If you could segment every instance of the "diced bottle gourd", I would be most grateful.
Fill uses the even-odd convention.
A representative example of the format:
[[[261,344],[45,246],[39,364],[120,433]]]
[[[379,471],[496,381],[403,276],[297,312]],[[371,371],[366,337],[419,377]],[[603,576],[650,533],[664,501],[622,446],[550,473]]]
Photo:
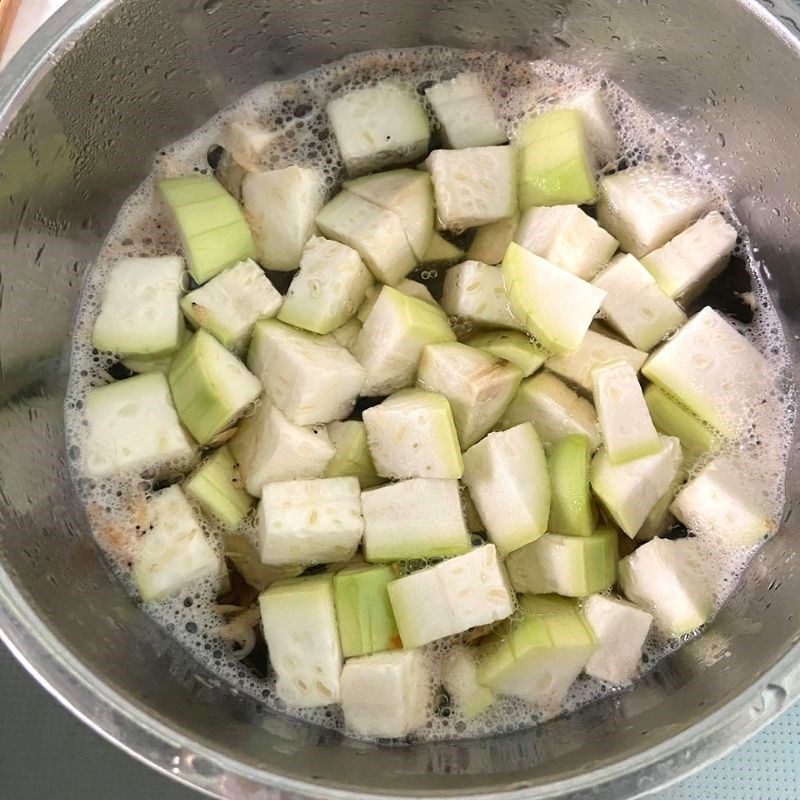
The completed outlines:
[[[325,237],[342,243],[356,250],[377,280],[388,285],[395,285],[416,267],[416,258],[407,238],[400,216],[393,211],[382,207],[351,192],[344,190],[323,207],[316,217],[316,226]]]
[[[607,292],[602,308],[603,317],[609,324],[637,348],[649,351],[686,322],[686,316],[682,309],[662,291],[650,274],[631,254],[620,254],[593,280],[593,284]]]
[[[639,350],[591,328],[586,334],[578,350],[567,356],[551,356],[546,363],[547,369],[578,387],[591,397],[593,390],[592,372],[595,368],[607,362],[620,359],[624,360],[638,373],[648,356],[646,352]]]
[[[385,396],[396,390],[413,385],[424,345],[440,342],[454,341],[456,337],[443,311],[439,308],[417,298],[408,296],[389,287],[384,287],[353,346],[353,354],[366,371],[366,379],[360,394],[368,396]]]
[[[633,167],[603,178],[600,182],[600,195],[597,210],[598,222],[618,240],[622,249],[639,259],[661,246],[700,216],[710,204],[710,198],[706,190],[685,177],[666,170],[647,167]]]
[[[540,596],[525,595],[520,598],[521,615],[498,640],[485,646],[485,655],[479,666],[478,677],[480,683],[501,694],[522,698],[536,707],[553,713],[560,706],[575,680],[586,665],[597,645],[594,634],[573,600],[552,595]]]
[[[522,216],[512,239],[522,247],[586,281],[590,281],[604,265],[608,263],[616,251],[618,244],[616,240],[576,205],[558,205],[546,207],[530,207]]]
[[[329,102],[326,109],[339,149],[349,175],[356,176],[393,164],[415,161],[427,151],[430,133],[428,119],[413,86],[394,81],[385,81],[372,87],[351,91]]]
[[[452,79],[438,83],[425,90],[426,97],[438,119],[447,146],[456,149],[503,144],[507,139],[504,128],[498,119],[488,92],[479,76],[473,73],[462,73]]]
[[[767,397],[774,381],[774,376],[768,362],[745,337],[713,309],[706,307],[698,313],[673,337],[653,354],[641,370],[644,375],[724,436],[734,435],[747,424],[749,410]]]
[[[349,416],[364,384],[365,371],[351,354],[329,337],[320,336],[296,329],[276,320],[261,320],[255,325],[247,359],[248,367],[262,379],[266,396],[296,425],[305,425],[343,419]]]
[[[334,596],[342,651],[345,658],[401,648],[401,644],[388,593],[388,584],[397,577],[394,568],[388,565],[349,566],[334,575]]]
[[[593,203],[595,199],[594,158],[587,140],[582,113],[569,109],[558,109],[534,117],[522,125],[515,143],[519,151],[519,205],[522,210],[535,206],[546,206]]]
[[[470,551],[470,541],[465,524],[457,479],[426,479],[418,478],[388,484],[362,492],[362,510],[365,522],[364,543],[364,556],[368,562],[389,562],[460,555]]]
[[[282,169],[254,173],[245,177],[242,186],[242,196],[244,207],[252,224],[259,262],[266,268],[281,271],[292,271],[298,267],[304,247],[314,231],[314,220],[323,203],[324,189],[321,176],[316,170],[292,165]]]
[[[652,509],[673,483],[681,466],[681,448],[678,438],[659,436],[661,447],[657,453],[619,464],[612,464],[605,449],[601,448],[593,458],[590,471],[592,490],[616,523],[630,538],[634,538]]]
[[[548,449],[565,436],[579,434],[588,437],[592,451],[599,445],[599,435],[595,410],[591,403],[580,396],[552,374],[544,371],[524,380],[502,418],[499,425],[500,429],[506,429],[527,421],[532,422],[545,448]]]
[[[180,302],[184,314],[194,327],[206,329],[227,348],[238,354],[245,353],[254,323],[259,319],[275,317],[284,300],[256,262],[249,260],[240,263],[222,272],[201,287],[185,295]]]
[[[322,477],[329,462],[334,458],[336,451],[329,438],[324,426],[298,426],[290,422],[281,411],[266,399],[262,398],[254,413],[241,421],[236,434],[230,442],[231,451],[239,464],[240,471],[246,489],[253,497],[260,497],[262,488],[265,484],[275,481],[316,478]]]
[[[88,427],[84,466],[89,477],[100,478],[119,473],[138,473],[149,468],[160,469],[168,466],[178,468],[191,462],[195,456],[194,445],[180,424],[166,378],[161,372],[151,372],[90,390],[85,401],[86,417]]]
[[[138,542],[138,549],[133,559],[132,574],[141,597],[146,602],[163,600],[181,591],[203,579],[209,579],[219,574],[221,565],[220,558],[205,537],[192,509],[179,486],[172,486],[155,493],[147,502],[149,517],[149,528]]]
[[[590,441],[585,435],[573,434],[562,438],[553,444],[548,455],[548,467],[551,481],[552,495],[548,528],[551,533],[573,536],[590,536],[596,530],[597,512],[591,494],[589,476],[589,468],[592,451]]]
[[[597,594],[588,598],[583,607],[583,613],[597,640],[597,647],[585,667],[586,674],[616,685],[623,685],[631,681],[637,673],[644,645],[653,622],[652,615],[632,603],[616,598]]]
[[[192,277],[201,285],[225,269],[241,261],[256,257],[256,249],[253,236],[240,206],[214,177],[203,175],[192,175],[160,181],[158,187],[171,212],[181,238]]]
[[[653,615],[656,625],[666,636],[677,637],[691,632],[708,621],[713,609],[713,595],[708,581],[698,567],[699,554],[695,550],[695,543],[689,539],[672,540],[656,538],[639,547],[634,553],[621,561],[619,565],[619,582],[627,598]]]
[[[448,636],[463,632],[475,626],[486,625],[506,618],[513,613],[515,605],[513,593],[510,589],[504,568],[493,545],[488,544],[477,548],[468,553],[448,559],[434,566],[414,572],[390,583],[388,589],[399,632],[404,648],[411,649]]]
[[[200,444],[209,444],[221,433],[231,426],[261,393],[261,384],[258,378],[246,369],[243,363],[204,329],[199,329],[173,358],[168,377],[170,388],[175,405],[182,422]]]
[[[508,146],[475,147],[458,150],[436,150],[431,153],[425,163],[433,183],[437,217],[445,230],[462,231],[468,228],[484,225],[513,215],[517,209],[516,161],[514,148]]]
[[[462,318],[476,325],[524,330],[524,325],[513,316],[505,286],[501,269],[475,261],[465,261],[449,269],[445,276],[441,305],[447,314]]]
[[[600,308],[606,295],[604,291],[513,243],[509,247],[503,260],[502,273],[512,313],[545,348],[556,355],[568,355],[578,349],[595,315]],[[564,298],[569,298],[569,303],[564,303]]]
[[[464,470],[457,434],[450,405],[443,395],[416,389],[407,389],[395,393],[380,404],[364,410],[362,417],[365,424],[370,453],[378,475],[389,478],[459,478]]]
[[[377,653],[347,660],[342,673],[342,706],[346,729],[357,735],[391,739],[404,737],[422,727],[426,721],[428,708],[431,698],[430,673],[425,654],[417,649]]]
[[[654,384],[649,384],[644,392],[644,398],[656,429],[661,433],[679,438],[683,451],[685,464],[688,468],[704,455],[717,447],[719,438],[714,431],[668,393]]]
[[[346,245],[319,237],[311,237],[305,246],[300,261],[300,269],[293,279],[278,315],[280,321],[317,334],[331,333],[353,317],[366,296],[366,292],[373,284],[373,277],[356,251]]]
[[[774,523],[769,512],[768,488],[763,481],[755,478],[741,457],[722,455],[715,458],[680,489],[670,507],[673,514],[699,537],[715,537],[717,541],[744,548],[750,547],[762,540],[774,529]]]
[[[204,511],[219,520],[227,529],[234,530],[239,527],[253,505],[253,499],[243,487],[243,481],[239,478],[238,466],[228,446],[224,445],[212,453],[201,465],[197,471],[187,479],[183,486],[185,493],[198,502]]]
[[[96,349],[142,358],[152,358],[169,355],[179,348],[184,327],[178,304],[181,292],[180,283],[184,264],[177,255],[157,258],[128,258],[119,260],[112,266],[103,294],[100,311],[92,332],[92,344]]]
[[[431,243],[434,230],[434,206],[433,189],[429,175],[423,171],[410,169],[399,169],[367,176],[345,182],[344,189],[368,201],[393,212],[399,217],[409,245],[417,260],[422,260]]]
[[[353,557],[360,543],[364,528],[360,499],[360,487],[355,477],[339,477],[320,479],[268,483],[263,488],[257,516],[257,529],[262,563],[278,566],[301,563],[314,564],[346,561]]]
[[[276,582],[258,597],[264,633],[269,650],[271,665],[277,676],[276,691],[279,697],[289,705],[299,707],[318,707],[340,702],[343,660],[335,614],[332,574],[324,574]]]
[[[551,500],[551,486],[544,450],[534,427],[529,421],[506,430],[490,434],[464,453],[464,482],[485,526],[490,541],[496,545],[500,553],[504,555],[542,536],[547,529]]]
[[[547,352],[526,334],[520,331],[508,331],[498,330],[474,334],[467,338],[464,343],[499,358],[507,361],[517,367],[522,373],[522,377],[528,377],[538,370],[548,358]]]
[[[509,555],[506,564],[512,585],[516,592],[539,594],[555,593],[566,597],[583,597],[608,589],[616,579],[618,555],[616,530],[608,528],[601,528],[590,536],[567,536],[549,533]]]
[[[670,297],[685,302],[694,298],[708,283],[725,269],[737,239],[736,229],[727,222],[719,212],[713,211],[696,222],[661,247],[651,252],[642,259],[642,263],[665,293]]]
[[[417,386],[425,390],[438,393],[445,397],[450,406],[461,449],[467,449],[484,437],[497,423],[517,390],[522,377],[521,371],[513,365],[484,352],[457,342],[426,345],[423,351],[417,378]]]
[[[363,421],[352,420],[328,422],[327,431],[331,443],[336,451],[334,456],[325,469],[325,477],[353,476],[358,478],[361,488],[366,489],[383,482],[376,472],[369,450],[367,438],[366,427]]]
[[[619,464],[655,453],[660,449],[660,440],[652,420],[635,371],[627,362],[620,360],[605,363],[593,370],[593,395],[601,431],[609,461],[613,464]]]

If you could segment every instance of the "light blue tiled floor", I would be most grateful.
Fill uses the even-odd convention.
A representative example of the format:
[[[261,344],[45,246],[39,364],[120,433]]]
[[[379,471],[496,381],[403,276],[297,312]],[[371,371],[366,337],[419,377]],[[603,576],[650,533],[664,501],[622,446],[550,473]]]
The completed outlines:
[[[199,800],[200,796],[171,782],[139,764],[98,737],[66,712],[29,678],[0,643],[0,798],[11,800],[167,800]],[[696,776],[657,796],[657,800],[798,800],[800,796],[800,707],[799,704],[744,747]]]
[[[795,705],[752,740],[725,758],[672,788],[657,795],[658,800],[797,800],[800,796],[800,705]]]

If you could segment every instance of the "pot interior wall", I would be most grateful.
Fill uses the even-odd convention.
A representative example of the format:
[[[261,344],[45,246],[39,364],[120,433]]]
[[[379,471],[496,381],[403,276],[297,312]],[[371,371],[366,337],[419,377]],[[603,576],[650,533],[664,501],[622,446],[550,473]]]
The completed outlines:
[[[797,362],[800,296],[791,231],[798,229],[800,162],[795,158],[800,69],[792,42],[779,39],[749,3],[711,0],[702,3],[564,2],[367,2],[363,0],[158,2],[129,0],[118,3],[38,82],[0,145],[0,563],[59,647],[75,655],[96,679],[203,745],[251,766],[313,782],[365,791],[474,792],[544,784],[632,756],[677,735],[748,688],[797,641],[800,618],[795,612],[800,580],[794,563],[797,450],[792,452],[786,525],[751,565],[736,596],[711,627],[711,636],[731,656],[714,660],[706,639],[692,644],[664,662],[634,690],[529,732],[484,740],[381,750],[272,715],[214,685],[201,668],[172,647],[166,636],[134,606],[100,560],[68,480],[63,442],[62,407],[68,337],[83,274],[114,218],[116,208],[147,171],[158,147],[188,132],[246,90],[267,79],[288,76],[343,55],[365,49],[433,44],[497,49],[532,58],[545,56],[600,68],[668,120],[678,120],[688,145],[730,177],[731,193],[769,268],[769,282]]]

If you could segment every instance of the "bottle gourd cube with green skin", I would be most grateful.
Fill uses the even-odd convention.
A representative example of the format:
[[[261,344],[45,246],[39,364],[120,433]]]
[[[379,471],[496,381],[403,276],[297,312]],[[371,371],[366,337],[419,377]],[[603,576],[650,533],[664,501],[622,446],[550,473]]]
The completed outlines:
[[[244,488],[239,476],[238,466],[228,446],[224,445],[211,453],[200,466],[198,470],[185,481],[183,486],[185,493],[198,502],[203,510],[221,522],[226,528],[233,530],[237,529],[249,512],[254,503],[253,499]]]
[[[572,684],[586,665],[598,645],[594,634],[573,600],[553,595],[521,595],[520,600],[521,615],[515,621],[499,630],[497,638],[482,647],[483,655],[478,671],[478,682],[498,693],[521,698],[541,709],[551,713],[558,709]]]
[[[596,195],[594,176],[594,157],[586,137],[583,118],[580,112],[568,109],[558,109],[535,116],[522,125],[514,144],[519,152],[519,205],[522,210],[535,206],[550,206],[574,204],[580,205],[594,202]]]
[[[181,349],[172,360],[168,377],[170,387],[177,411],[183,423],[200,444],[207,444],[233,424],[261,393],[261,383],[237,358],[204,329],[200,329]]]
[[[514,612],[515,602],[504,568],[493,545],[487,544],[428,568],[417,571],[391,582],[388,586],[389,595],[400,635],[404,648],[411,649],[447,636],[463,632],[473,627],[489,624],[506,618]]]
[[[361,565],[343,568],[334,575],[334,592],[338,626],[343,654],[345,658],[364,655],[387,650],[397,649],[402,646],[388,594],[388,584],[397,577],[394,567],[389,565]]]
[[[506,561],[512,585],[517,592],[539,594],[555,593],[568,597],[582,597],[606,590],[612,586],[616,578],[618,556],[616,531],[605,526],[589,536],[567,536],[549,533],[511,553]]]
[[[454,341],[456,337],[444,313],[441,309],[415,297],[410,297],[386,285],[381,291],[352,348],[353,354],[366,372],[366,379],[360,393],[364,396],[386,396],[397,390],[413,385],[423,348],[427,344],[449,341]]]
[[[555,355],[568,355],[578,349],[595,315],[600,308],[606,295],[604,291],[520,247],[515,243],[511,243],[503,260],[502,273],[512,313],[543,346]],[[569,304],[564,305],[563,297],[570,297]]]
[[[239,262],[256,257],[256,249],[253,236],[240,206],[214,177],[202,175],[192,175],[159,181],[158,188],[171,212],[182,241],[191,275],[201,285],[225,269]]]
[[[465,523],[457,479],[414,478],[385,485],[362,492],[361,498],[365,527],[363,546],[364,556],[368,562],[389,562],[459,555],[470,551],[470,540]]]
[[[507,361],[517,367],[522,373],[523,377],[528,377],[538,370],[548,358],[548,354],[532,339],[526,334],[520,331],[506,331],[498,330],[479,333],[470,336],[463,342],[471,347],[484,351],[496,357]]]
[[[751,343],[719,314],[707,306],[699,312],[674,336],[654,353],[642,368],[642,374],[672,396],[723,436],[728,437],[737,434],[749,418],[748,409],[766,399],[775,382],[775,374],[767,361]]]

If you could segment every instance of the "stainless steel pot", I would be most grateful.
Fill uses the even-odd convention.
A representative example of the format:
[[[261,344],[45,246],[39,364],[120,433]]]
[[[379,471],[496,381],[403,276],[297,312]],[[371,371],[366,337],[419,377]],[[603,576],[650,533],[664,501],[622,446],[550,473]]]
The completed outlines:
[[[68,481],[62,421],[67,346],[80,281],[123,199],[148,171],[154,150],[188,132],[247,89],[267,79],[293,74],[344,54],[378,46],[449,45],[499,49],[521,55],[584,63],[606,72],[678,130],[694,152],[728,176],[735,207],[753,235],[797,365],[800,361],[800,290],[794,232],[800,230],[800,108],[800,32],[790,5],[769,2],[782,21],[751,0],[639,0],[539,0],[371,2],[367,0],[204,0],[73,0],[37,34],[0,76],[0,501],[0,622],[4,640],[37,679],[87,723],[139,759],[216,797],[369,797],[374,795],[609,798],[630,797],[671,782],[726,752],[765,724],[797,697],[800,686],[800,573],[797,568],[798,450],[792,449],[784,527],[752,564],[734,598],[703,637],[662,663],[634,690],[524,733],[477,741],[382,749],[362,744],[266,712],[215,681],[186,656],[134,605],[103,565]]]

